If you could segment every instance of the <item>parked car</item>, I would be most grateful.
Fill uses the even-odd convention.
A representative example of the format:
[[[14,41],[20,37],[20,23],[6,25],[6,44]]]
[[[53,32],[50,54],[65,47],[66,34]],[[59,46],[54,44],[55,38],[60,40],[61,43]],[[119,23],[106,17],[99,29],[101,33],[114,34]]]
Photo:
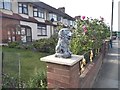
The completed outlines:
[[[116,40],[116,36],[112,36],[112,40]]]

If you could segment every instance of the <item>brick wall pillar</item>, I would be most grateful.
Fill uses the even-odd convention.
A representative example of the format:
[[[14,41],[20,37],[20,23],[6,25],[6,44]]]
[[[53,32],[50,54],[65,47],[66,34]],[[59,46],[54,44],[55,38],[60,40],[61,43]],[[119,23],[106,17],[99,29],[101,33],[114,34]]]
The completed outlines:
[[[45,61],[47,64],[47,78],[48,88],[77,88],[81,87],[79,85],[80,81],[79,83],[80,78],[79,80],[80,73],[79,68],[79,62],[83,57],[84,56],[72,55],[72,57],[68,59],[58,58],[53,56],[55,55],[51,55],[46,57],[41,58],[41,61]]]

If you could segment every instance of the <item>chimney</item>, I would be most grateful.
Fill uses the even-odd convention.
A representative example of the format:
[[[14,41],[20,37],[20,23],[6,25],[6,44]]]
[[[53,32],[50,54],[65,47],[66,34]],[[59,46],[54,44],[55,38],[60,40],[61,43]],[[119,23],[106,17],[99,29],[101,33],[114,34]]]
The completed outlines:
[[[60,7],[57,9],[65,13],[65,7]]]
[[[82,18],[80,17],[82,16],[75,16],[75,20],[76,18],[77,20]]]

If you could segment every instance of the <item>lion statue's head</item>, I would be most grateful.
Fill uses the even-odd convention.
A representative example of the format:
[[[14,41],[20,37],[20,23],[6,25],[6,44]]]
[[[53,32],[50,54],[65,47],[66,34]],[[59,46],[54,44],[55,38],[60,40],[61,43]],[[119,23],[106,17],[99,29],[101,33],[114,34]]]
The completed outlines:
[[[70,40],[72,35],[72,31],[71,33],[70,29],[66,28],[63,28],[59,31],[58,36],[59,37],[57,45],[55,49],[56,51],[55,56],[57,57],[70,58],[72,53],[70,52],[69,48]]]

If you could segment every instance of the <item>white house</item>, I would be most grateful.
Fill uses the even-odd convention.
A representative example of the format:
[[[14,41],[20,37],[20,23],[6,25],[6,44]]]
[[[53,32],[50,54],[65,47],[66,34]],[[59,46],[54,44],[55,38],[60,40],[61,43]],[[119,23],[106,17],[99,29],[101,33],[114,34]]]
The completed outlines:
[[[37,40],[43,38],[48,38],[55,33],[54,32],[54,31],[58,25],[58,23],[62,23],[64,25],[69,27],[70,26],[74,26],[74,21],[75,19],[70,16],[69,15],[65,13],[65,8],[61,8],[57,9],[51,6],[46,4],[43,2],[37,1],[39,2],[33,2],[33,0],[29,0],[29,2],[24,2],[21,0],[7,0],[7,3],[6,0],[3,0],[3,2],[0,2],[0,20],[2,20],[2,41],[5,42],[21,41],[24,42],[32,42],[33,40]]]

